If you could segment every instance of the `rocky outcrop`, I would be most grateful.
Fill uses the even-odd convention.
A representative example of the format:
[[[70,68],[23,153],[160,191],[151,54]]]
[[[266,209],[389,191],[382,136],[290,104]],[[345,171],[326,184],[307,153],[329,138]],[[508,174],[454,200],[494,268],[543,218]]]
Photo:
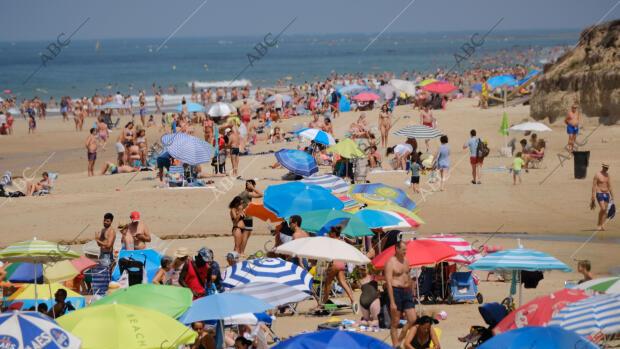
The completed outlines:
[[[575,102],[579,104],[583,115],[587,118],[586,123],[597,122],[608,124],[618,123],[620,119],[620,20],[616,20],[590,27],[582,31],[578,44],[552,64],[545,66],[542,75],[537,79],[535,90],[530,101],[531,107],[530,112],[533,119],[543,119],[547,118],[552,122],[565,116],[570,106]]]

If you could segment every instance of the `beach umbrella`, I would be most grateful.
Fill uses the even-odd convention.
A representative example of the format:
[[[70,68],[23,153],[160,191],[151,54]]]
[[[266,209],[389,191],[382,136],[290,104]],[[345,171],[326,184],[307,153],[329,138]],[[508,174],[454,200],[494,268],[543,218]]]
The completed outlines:
[[[35,239],[33,240],[29,240],[16,243],[8,246],[0,251],[0,260],[7,262],[21,262],[40,263],[57,262],[63,260],[77,258],[81,256],[67,247],[56,243]]]
[[[540,73],[540,70],[534,69],[533,69],[528,72],[528,73],[524,78],[518,81],[518,85],[521,85],[528,81]]]
[[[508,136],[509,134],[509,122],[508,117],[506,112],[504,112],[502,118],[501,124],[500,126],[499,133],[504,136]]]
[[[437,82],[439,80],[433,79],[425,79],[423,80],[417,84],[418,86],[423,87],[430,84]]]
[[[379,87],[379,89],[383,94],[385,100],[389,100],[393,97],[395,92],[395,88],[391,85],[390,84],[386,84],[384,85]]]
[[[137,306],[148,309],[158,311],[173,318],[177,318],[183,314],[191,305],[193,296],[190,289],[176,286],[152,284],[137,284],[126,288],[117,290],[110,294],[92,303],[91,306],[96,306],[108,304],[123,304]]]
[[[143,280],[143,283],[151,283],[157,271],[161,266],[161,253],[153,249],[145,249],[143,250],[120,250],[118,254],[118,260],[125,258],[130,259],[141,262],[145,264],[145,268],[146,280]],[[112,273],[112,280],[117,281],[120,279],[121,275],[118,262]]]
[[[415,83],[411,81],[397,79],[393,79],[389,81],[390,85],[400,92],[403,92],[410,96],[414,96],[416,94],[416,90]]]
[[[191,306],[179,320],[187,325],[197,321],[218,320],[222,320],[228,317],[248,313],[256,313],[265,311],[274,308],[274,305],[265,302],[257,298],[239,293],[234,293],[226,292],[211,295],[194,300]]]
[[[349,188],[349,184],[340,177],[330,174],[320,174],[316,173],[299,181],[306,184],[318,185],[334,193],[343,193],[348,192]]]
[[[494,329],[496,333],[506,332],[518,328],[529,326],[546,326],[553,316],[570,303],[573,303],[589,297],[583,290],[567,289],[562,290],[543,296],[537,298],[523,305],[511,312],[498,323]]]
[[[345,205],[328,190],[316,185],[306,184],[299,182],[290,182],[282,184],[269,186],[265,191],[263,200],[265,207],[273,212],[280,217],[286,217],[308,211],[323,209],[333,209],[342,210]]]
[[[204,112],[205,110],[204,106],[200,104],[192,102],[190,102],[185,104],[187,112]],[[176,109],[179,113],[183,111],[183,104],[179,104]]]
[[[365,223],[368,227],[373,229],[377,228],[392,227],[397,226],[402,223],[403,219],[394,214],[387,211],[378,210],[370,209],[362,209],[355,213],[353,216]]]
[[[0,314],[0,348],[13,349],[79,349],[81,342],[77,337],[63,329],[51,318],[38,312],[32,311],[21,312],[19,311],[13,311]]]
[[[370,92],[362,92],[351,98],[356,101],[365,102],[376,101],[380,99],[380,96],[374,93]]]
[[[250,202],[246,208],[245,212],[247,216],[259,218],[260,220],[274,223],[283,221],[283,219],[278,217],[271,211],[264,207],[263,203]]]
[[[126,109],[127,107],[126,105],[114,102],[110,102],[106,103],[97,107],[97,109]]]
[[[265,100],[265,103],[274,103],[277,95],[281,96],[284,103],[286,104],[291,102],[292,101],[292,97],[290,95],[282,94],[277,94],[269,97]]]
[[[325,145],[332,145],[336,144],[335,140],[332,135],[326,132],[319,129],[313,128],[304,128],[294,132],[299,136],[312,141]]]
[[[424,125],[409,125],[394,132],[393,135],[404,136],[407,138],[428,139],[439,137],[442,135],[442,132],[436,128],[429,127]]]
[[[452,92],[458,89],[458,87],[448,82],[442,81],[438,81],[426,85],[421,88],[424,90],[433,93],[443,94],[447,94]]]
[[[482,257],[478,250],[473,248],[471,244],[464,239],[456,235],[452,234],[433,234],[428,239],[445,243],[449,245],[455,249],[458,254],[446,260],[449,262],[466,264],[470,264]]]
[[[179,160],[184,163],[191,165],[196,165],[209,162],[215,153],[215,150],[211,144],[203,140],[185,133],[176,133],[172,134],[166,134],[162,136],[161,141],[166,151],[174,158]]]
[[[457,254],[454,248],[445,243],[431,240],[419,239],[421,240],[410,240],[406,242],[406,259],[411,267],[417,266],[432,265],[448,259],[456,255]],[[372,264],[377,268],[383,268],[390,258],[395,255],[395,246],[391,246],[383,251],[372,260]]]
[[[524,348],[531,349],[565,349],[569,348],[584,349],[598,349],[599,347],[575,333],[558,327],[553,326],[551,327],[526,327],[507,332],[493,337],[481,345],[478,349],[494,349],[498,348],[507,349],[520,349]]]
[[[123,304],[107,304],[103,305],[88,307],[65,315],[57,319],[58,324],[82,340],[82,349],[138,348],[152,349],[175,348],[183,344],[190,344],[195,341],[196,333],[188,329],[181,323],[160,312],[140,307]]]
[[[59,282],[72,279],[84,271],[97,265],[97,262],[81,255],[79,258],[61,261],[50,265],[43,265],[43,272],[46,282]]]
[[[37,264],[21,262],[13,263],[5,268],[6,276],[5,278],[10,282],[17,283],[34,283],[42,284],[44,279],[43,276],[43,268],[42,264]],[[35,274],[37,277],[35,282]]]
[[[10,296],[6,299],[9,304],[18,303],[22,303],[22,309],[27,309],[43,303],[47,304],[50,309],[54,303],[54,295],[59,289],[63,289],[67,291],[67,297],[66,301],[71,303],[74,308],[78,309],[85,306],[85,298],[69,288],[57,283],[47,283],[37,287],[37,284],[25,284]]]
[[[273,318],[265,312],[259,313],[251,313],[241,314],[230,317],[224,318],[224,324],[232,326],[241,325],[255,325],[260,322],[261,322],[269,326],[273,323],[275,317]]]
[[[226,269],[226,275],[221,284],[227,289],[232,289],[246,284],[265,283],[274,283],[292,287],[298,291],[302,292],[311,293],[312,287],[312,275],[298,265],[279,258],[260,258],[242,261]]]
[[[384,202],[380,204],[372,204],[367,206],[366,209],[380,210],[392,212],[396,213],[408,221],[413,223],[415,227],[425,223],[424,220],[411,210],[405,208],[397,205],[390,202]]]
[[[322,331],[300,334],[276,344],[272,349],[310,349],[319,348],[342,349],[389,349],[393,347],[380,340],[367,335],[355,332],[335,330],[322,330]]]
[[[207,114],[212,117],[225,117],[231,114],[237,113],[236,112],[236,108],[231,105],[228,104],[223,102],[217,102],[215,103],[210,105],[207,110]]]
[[[604,278],[599,278],[587,281],[580,284],[576,286],[577,289],[586,290],[590,290],[595,291],[600,293],[615,294],[620,294],[620,277],[606,277]]]
[[[556,258],[542,252],[534,250],[522,248],[504,250],[492,253],[481,258],[469,266],[470,269],[475,270],[495,271],[496,270],[539,271],[558,270],[566,272],[570,272],[571,268]]]
[[[369,227],[361,220],[353,214],[339,210],[329,209],[324,210],[308,211],[299,214],[302,218],[302,229],[321,235],[325,235],[329,231],[331,227],[338,226],[343,227],[341,234],[350,237],[372,236],[373,234]]]
[[[292,173],[304,176],[309,176],[319,171],[316,161],[313,156],[306,152],[301,150],[291,149],[281,149],[274,154],[278,162],[285,168],[292,172]]]
[[[510,131],[531,132],[549,132],[553,130],[548,127],[548,126],[542,123],[538,122],[527,122],[519,124],[513,126],[509,128]]]
[[[304,292],[292,286],[283,283],[265,282],[252,282],[237,286],[226,292],[242,294],[254,297],[263,301],[276,307],[288,304],[300,302],[311,297],[309,291]]]
[[[416,206],[414,201],[413,201],[407,196],[406,192],[401,189],[386,185],[382,183],[371,183],[365,184],[358,184],[352,185],[349,191],[351,197],[358,201],[371,205],[394,204],[409,210],[413,210]]]
[[[354,94],[358,92],[369,90],[370,88],[367,86],[356,84],[352,84],[350,85],[342,86],[337,88],[337,91],[341,93],[342,94]]]
[[[281,254],[325,261],[332,261],[336,260],[359,265],[365,265],[371,261],[361,252],[353,246],[341,240],[327,237],[310,237],[292,240],[277,247],[275,252]]]
[[[491,89],[507,87],[511,87],[518,86],[518,81],[511,75],[498,75],[500,76],[495,76],[490,78],[487,80],[487,84],[491,87]]]
[[[555,315],[549,323],[550,326],[556,325],[584,336],[594,335],[599,333],[608,334],[620,333],[620,294],[601,294],[573,303],[567,305]]]
[[[356,142],[349,138],[345,138],[327,149],[327,152],[337,154],[344,158],[351,159],[365,157],[365,153],[360,149]]]

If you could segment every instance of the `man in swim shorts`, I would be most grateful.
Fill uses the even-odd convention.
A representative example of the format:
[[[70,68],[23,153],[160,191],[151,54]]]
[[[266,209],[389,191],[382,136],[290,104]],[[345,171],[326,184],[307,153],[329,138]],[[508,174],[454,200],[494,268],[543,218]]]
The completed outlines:
[[[593,210],[596,206],[595,202],[598,202],[599,208],[598,221],[597,230],[604,230],[603,226],[607,217],[607,211],[609,203],[612,201],[614,196],[611,185],[610,177],[608,173],[609,165],[608,163],[602,163],[602,169],[594,176],[592,188],[592,194],[590,208]]]
[[[399,240],[395,245],[395,255],[390,258],[385,266],[384,274],[386,282],[385,286],[389,297],[391,321],[390,328],[390,334],[393,346],[398,347],[404,338],[409,328],[415,323],[417,316],[413,297],[412,286],[409,263],[406,258],[407,248],[405,241]],[[405,313],[407,323],[402,329],[399,336],[398,329],[402,312]]]
[[[85,145],[87,152],[88,168],[87,166],[88,176],[94,176],[94,168],[97,155],[97,143],[96,128],[91,128],[90,133],[86,140]]]
[[[568,133],[568,138],[567,151],[572,154],[576,138],[579,132],[580,116],[577,104],[573,104],[566,117],[564,121],[566,125],[567,135]]]

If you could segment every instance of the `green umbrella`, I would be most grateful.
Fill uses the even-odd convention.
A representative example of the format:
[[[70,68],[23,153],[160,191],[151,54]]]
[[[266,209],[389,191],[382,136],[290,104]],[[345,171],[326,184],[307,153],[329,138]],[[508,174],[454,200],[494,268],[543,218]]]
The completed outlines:
[[[308,211],[300,214],[302,220],[302,224],[301,228],[308,231],[316,233],[326,233],[332,226],[345,225],[342,234],[349,237],[356,237],[369,236],[374,235],[370,229],[362,220],[350,213],[333,209],[328,209],[326,210],[322,210]]]
[[[335,153],[345,158],[349,159],[360,158],[365,156],[365,154],[359,147],[356,142],[349,138],[345,138],[337,143],[337,144],[332,146],[327,149],[327,152],[331,153]]]
[[[580,284],[575,288],[586,290],[592,290],[598,292],[612,294],[620,294],[620,277],[606,277],[604,278],[599,278],[587,281]]]
[[[508,117],[506,112],[504,112],[503,115],[501,125],[499,131],[500,134],[504,136],[508,136],[509,132],[509,122]]]
[[[77,253],[70,250],[67,246],[63,246],[57,243],[40,240],[35,239],[16,243],[9,246],[0,251],[0,260],[7,262],[26,262],[38,264],[53,263],[63,260],[73,259],[81,256]]]
[[[123,304],[132,305],[161,312],[173,318],[177,318],[183,314],[192,304],[192,292],[187,288],[166,285],[146,284],[137,284],[125,289],[118,290],[107,296],[93,303],[93,306],[108,304]]]

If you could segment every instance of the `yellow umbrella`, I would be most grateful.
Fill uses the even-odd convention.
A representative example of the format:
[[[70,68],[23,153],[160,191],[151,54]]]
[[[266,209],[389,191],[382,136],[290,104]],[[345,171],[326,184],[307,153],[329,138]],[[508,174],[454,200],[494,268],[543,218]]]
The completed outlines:
[[[433,79],[426,79],[424,80],[419,83],[418,82],[418,86],[422,87],[438,81],[439,80]]]
[[[27,284],[8,297],[8,302],[23,302],[23,308],[26,309],[41,303],[45,303],[49,305],[53,304],[54,295],[58,289],[65,289],[67,293],[67,300],[70,301],[75,308],[79,308],[85,306],[85,298],[81,295],[64,286],[57,283],[52,283],[50,284],[43,284],[39,285],[31,284]]]
[[[336,144],[328,148],[327,151],[330,153],[336,153],[342,157],[350,159],[364,157],[365,155],[363,151],[359,147],[353,140],[349,138],[345,138]]]
[[[160,312],[126,304],[106,304],[81,309],[56,319],[59,325],[79,338],[82,342],[82,349],[127,349],[134,348],[149,349],[176,348],[184,344],[190,344],[195,341],[196,333],[178,321]]]

